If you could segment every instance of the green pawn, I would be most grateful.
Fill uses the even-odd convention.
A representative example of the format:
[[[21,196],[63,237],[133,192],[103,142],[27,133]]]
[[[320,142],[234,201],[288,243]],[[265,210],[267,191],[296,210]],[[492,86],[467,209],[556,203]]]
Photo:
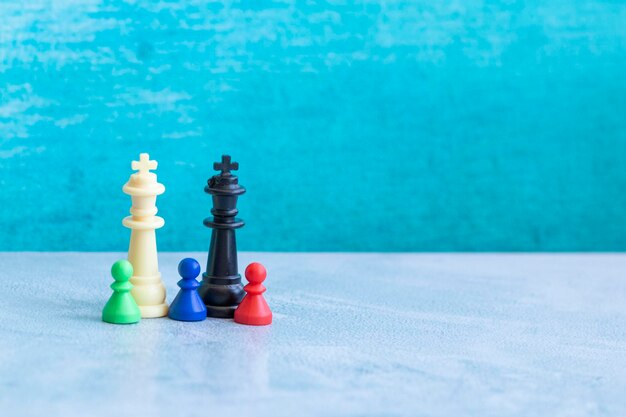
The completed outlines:
[[[140,322],[141,315],[140,310],[130,291],[134,286],[128,281],[133,274],[133,268],[130,262],[126,260],[119,260],[112,265],[111,273],[115,281],[111,286],[114,292],[104,307],[102,314],[102,321],[115,324],[128,324]]]

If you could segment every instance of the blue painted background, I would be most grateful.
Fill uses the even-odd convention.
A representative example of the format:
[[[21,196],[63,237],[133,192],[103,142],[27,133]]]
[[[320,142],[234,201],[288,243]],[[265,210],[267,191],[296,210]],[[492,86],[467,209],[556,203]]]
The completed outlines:
[[[160,250],[206,250],[210,231],[201,225],[210,208],[210,198],[202,190],[214,160],[227,151],[241,164],[240,180],[249,190],[241,199],[241,215],[248,223],[239,235],[240,249],[332,251],[339,250],[490,250],[625,250],[626,242],[626,5],[620,1],[384,1],[280,2],[118,1],[60,1],[0,2],[0,250],[125,250],[129,231],[120,225],[131,204],[120,188],[130,175],[130,161],[144,150],[159,161],[158,177],[168,190],[157,202],[167,225],[158,234]]]

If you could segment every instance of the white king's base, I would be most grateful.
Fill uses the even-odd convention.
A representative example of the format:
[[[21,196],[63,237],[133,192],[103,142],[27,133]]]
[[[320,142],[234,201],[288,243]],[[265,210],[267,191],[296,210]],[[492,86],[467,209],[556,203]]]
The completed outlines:
[[[142,318],[150,318],[163,317],[168,314],[168,306],[165,301],[166,295],[166,291],[161,279],[161,275],[157,274],[149,277],[135,276],[131,277],[130,281],[133,285],[131,292],[140,309]]]
[[[141,313],[141,318],[158,318],[167,316],[168,312],[168,305],[164,303],[159,305],[153,306],[139,306]]]

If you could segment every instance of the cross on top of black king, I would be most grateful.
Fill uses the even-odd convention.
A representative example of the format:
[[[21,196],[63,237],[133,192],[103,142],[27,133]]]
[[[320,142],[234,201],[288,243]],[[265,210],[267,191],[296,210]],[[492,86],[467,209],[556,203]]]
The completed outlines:
[[[213,166],[214,170],[220,170],[222,175],[230,175],[230,170],[238,170],[239,166],[238,162],[231,162],[231,157],[228,155],[223,155],[220,163],[215,162]]]

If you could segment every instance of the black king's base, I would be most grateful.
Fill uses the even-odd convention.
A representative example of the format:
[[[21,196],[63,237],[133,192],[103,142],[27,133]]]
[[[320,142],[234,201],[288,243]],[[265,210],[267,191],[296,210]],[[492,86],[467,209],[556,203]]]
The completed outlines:
[[[204,192],[212,195],[213,208],[211,210],[213,217],[204,219],[204,225],[213,229],[211,239],[206,271],[203,275],[203,279],[198,291],[207,308],[207,316],[218,318],[233,318],[235,310],[245,295],[238,270],[235,230],[243,226],[245,222],[235,217],[238,212],[236,205],[238,196],[245,193],[245,188],[239,185],[237,177],[229,171],[238,169],[238,164],[231,161],[229,156],[223,155],[221,163],[214,163],[214,170],[221,170],[221,173],[210,178]]]
[[[245,294],[241,280],[241,275],[237,273],[237,257],[235,235],[234,229],[214,229],[212,233],[211,246],[206,271],[203,275],[202,283],[198,290],[200,296],[204,301],[207,311],[207,316],[217,318],[233,318],[235,311]],[[205,219],[204,224],[210,227],[215,227],[215,223],[210,219]],[[239,227],[244,226],[242,221]]]

